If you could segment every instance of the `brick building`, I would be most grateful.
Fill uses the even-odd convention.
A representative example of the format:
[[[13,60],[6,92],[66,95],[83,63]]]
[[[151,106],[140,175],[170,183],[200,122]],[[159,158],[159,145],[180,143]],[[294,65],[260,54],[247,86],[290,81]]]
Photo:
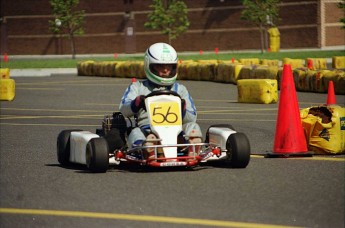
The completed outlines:
[[[100,54],[144,52],[149,45],[159,41],[168,42],[167,36],[163,35],[158,31],[153,31],[144,27],[152,0],[80,0],[79,9],[85,10],[85,34],[76,38],[77,54]],[[260,34],[258,28],[247,22],[240,19],[242,7],[241,0],[186,0],[190,25],[189,30],[171,42],[179,52],[186,51],[210,51],[217,47],[221,51],[229,50],[260,49]],[[71,54],[70,42],[66,36],[54,36],[49,30],[48,20],[54,19],[51,10],[49,0],[1,0],[1,54],[20,55]],[[305,48],[324,48],[345,45],[345,30],[341,28],[342,24],[338,21],[344,14],[337,6],[338,0],[282,0],[280,7],[280,16],[281,20],[277,26],[280,32],[280,47],[284,49]]]

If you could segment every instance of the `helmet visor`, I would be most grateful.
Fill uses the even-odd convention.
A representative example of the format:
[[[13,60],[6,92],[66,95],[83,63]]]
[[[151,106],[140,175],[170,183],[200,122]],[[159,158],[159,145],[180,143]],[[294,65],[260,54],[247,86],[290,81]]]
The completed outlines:
[[[177,64],[150,64],[150,71],[157,76],[163,78],[171,78],[175,76],[176,74]]]

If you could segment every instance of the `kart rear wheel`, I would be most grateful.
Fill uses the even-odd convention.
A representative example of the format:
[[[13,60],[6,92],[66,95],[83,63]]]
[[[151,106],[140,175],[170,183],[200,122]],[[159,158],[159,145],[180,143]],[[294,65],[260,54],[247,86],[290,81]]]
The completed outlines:
[[[86,147],[86,160],[87,166],[90,170],[91,172],[98,173],[102,173],[106,172],[109,166],[109,149],[107,141],[103,138],[92,138],[88,143]]]
[[[228,138],[226,144],[227,154],[227,158],[230,163],[231,167],[236,168],[244,168],[249,164],[250,158],[250,146],[249,141],[246,135],[242,133],[236,132],[238,133],[231,134]]]
[[[79,131],[83,131],[79,129],[74,129],[76,130],[64,130],[59,133],[57,140],[57,156],[58,162],[62,165],[67,165],[71,162],[69,162],[70,152],[70,138],[71,132]]]

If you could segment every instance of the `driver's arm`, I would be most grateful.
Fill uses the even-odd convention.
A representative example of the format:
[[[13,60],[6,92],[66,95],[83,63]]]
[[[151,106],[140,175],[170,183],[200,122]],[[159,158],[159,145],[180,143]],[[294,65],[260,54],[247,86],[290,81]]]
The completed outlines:
[[[126,90],[121,100],[121,102],[119,108],[120,112],[125,116],[130,117],[134,115],[135,114],[132,109],[131,106],[132,101],[139,95],[139,89],[140,83],[138,82],[134,82],[136,83],[131,83]]]
[[[178,84],[177,92],[181,97],[181,99],[184,99],[186,103],[186,110],[185,114],[183,118],[183,123],[194,122],[196,122],[197,118],[197,114],[195,105],[193,100],[185,86]]]

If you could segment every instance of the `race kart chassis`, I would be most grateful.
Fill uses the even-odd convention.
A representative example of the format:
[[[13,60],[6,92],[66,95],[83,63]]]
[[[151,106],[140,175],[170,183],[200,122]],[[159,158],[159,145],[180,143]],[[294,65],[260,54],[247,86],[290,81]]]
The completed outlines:
[[[146,165],[156,167],[182,166],[188,167],[195,166],[200,162],[206,161],[209,157],[215,156],[220,157],[221,153],[221,149],[215,145],[211,145],[207,143],[197,143],[193,144],[185,144],[167,145],[163,145],[145,146],[138,148],[136,148],[123,152],[119,150],[115,152],[115,161],[127,160],[126,161],[138,163],[142,165]],[[181,155],[183,156],[173,157],[167,158],[158,156],[158,152],[159,148],[175,147],[182,148],[185,150],[192,148],[194,152],[197,145],[206,148],[199,153],[194,153],[194,156],[189,156]],[[145,154],[144,151],[148,149],[154,149],[154,158],[145,158]]]
[[[177,137],[182,131],[181,104],[181,100],[177,94],[170,91],[164,92],[160,91],[159,94],[155,93],[147,95],[145,102],[150,121],[151,130],[153,134],[157,135],[156,142],[152,145],[145,145],[145,143],[139,146],[129,147],[126,142],[127,137],[132,129],[136,126],[130,118],[126,118],[119,112],[112,113],[113,115],[105,117],[102,123],[102,129],[97,129],[96,134],[78,129],[74,130],[65,130],[60,133],[57,140],[57,156],[60,164],[65,165],[73,163],[84,164],[93,172],[106,172],[110,165],[118,165],[121,163],[135,163],[146,166],[157,167],[171,167],[175,166],[192,167],[197,166],[200,162],[217,161],[222,161],[234,168],[244,168],[248,165],[250,158],[250,146],[249,141],[245,134],[235,131],[231,125],[227,124],[212,125],[207,129],[205,141],[201,143],[177,143]],[[154,155],[147,156],[147,150],[154,151]],[[188,135],[183,137],[188,140]]]

